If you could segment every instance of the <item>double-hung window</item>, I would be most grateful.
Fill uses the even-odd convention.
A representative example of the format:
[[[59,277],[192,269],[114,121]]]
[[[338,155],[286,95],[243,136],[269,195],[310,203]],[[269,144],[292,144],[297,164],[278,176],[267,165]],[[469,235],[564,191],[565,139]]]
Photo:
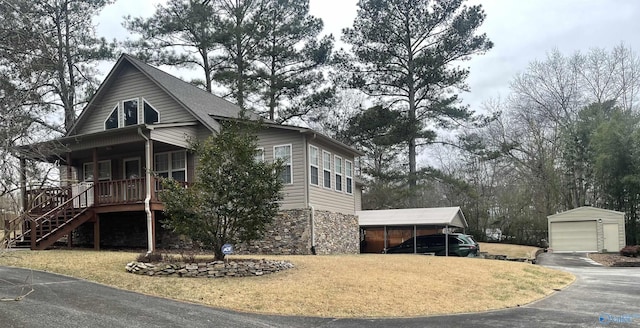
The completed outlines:
[[[346,187],[346,193],[348,194],[352,194],[353,192],[353,164],[350,160],[345,160],[345,167]]]
[[[291,154],[292,146],[290,145],[280,145],[278,146],[274,146],[274,160],[281,160],[284,167],[282,172],[280,176],[284,184],[293,184],[292,173],[292,152]]]
[[[324,151],[323,152],[323,186],[326,188],[331,188],[331,153]]]
[[[98,161],[98,181],[104,181],[111,180],[111,160]],[[88,162],[83,164],[83,181],[89,181],[89,182],[93,181],[93,168],[94,170],[93,162]]]
[[[342,167],[343,160],[342,157],[336,155],[334,159],[335,173],[335,190],[338,191],[342,191],[343,183],[342,185],[343,180]]]
[[[309,152],[310,174],[310,184],[318,186],[319,184],[319,151],[317,147],[313,146],[309,146]]]
[[[155,173],[159,176],[166,178],[170,177],[177,181],[185,182],[187,181],[186,170],[187,166],[186,159],[186,151],[175,151],[171,152],[159,153],[155,155],[154,168]]]

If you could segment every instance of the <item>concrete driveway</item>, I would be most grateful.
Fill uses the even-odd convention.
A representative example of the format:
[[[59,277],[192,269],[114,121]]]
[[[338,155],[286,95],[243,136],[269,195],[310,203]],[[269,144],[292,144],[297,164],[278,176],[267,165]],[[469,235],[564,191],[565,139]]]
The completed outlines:
[[[538,264],[569,271],[577,276],[577,281],[566,289],[537,302],[517,308],[481,313],[401,319],[342,319],[272,316],[267,316],[234,312],[142,295],[59,275],[13,268],[0,267],[0,298],[10,298],[18,295],[26,277],[32,273],[34,292],[20,302],[0,302],[0,327],[215,327],[447,327],[631,327],[640,326],[640,268],[606,268],[587,261],[585,254],[541,254]]]

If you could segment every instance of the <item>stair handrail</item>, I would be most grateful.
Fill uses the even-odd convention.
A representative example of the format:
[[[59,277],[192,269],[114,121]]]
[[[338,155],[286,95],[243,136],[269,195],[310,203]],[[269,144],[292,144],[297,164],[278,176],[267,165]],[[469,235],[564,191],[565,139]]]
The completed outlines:
[[[88,193],[93,189],[93,185],[90,185],[84,190],[55,208],[40,216],[36,218],[30,220],[35,224],[31,228],[31,245],[32,249],[35,249],[37,243],[46,238],[46,236],[41,231],[41,237],[37,238],[37,229],[42,222],[51,221],[51,217],[67,209],[71,206],[71,208],[76,208],[73,204],[74,201],[77,200],[79,205],[81,204],[81,197],[85,196],[85,204],[87,204],[84,208],[85,209],[92,206],[88,204]],[[59,228],[57,227],[50,231],[48,235],[57,230]],[[72,216],[70,220],[65,221],[63,225],[72,220],[76,216]],[[77,208],[83,208],[82,205]]]
[[[5,234],[3,237],[3,243],[6,243],[7,248],[13,242],[19,240],[20,238],[31,234],[32,242],[36,240],[33,232],[35,232],[34,226],[30,224],[28,229],[24,229],[18,236],[17,230],[19,226],[25,227],[24,222],[32,222],[34,225],[49,220],[50,216],[64,208],[68,208],[68,205],[77,199],[80,200],[82,196],[87,197],[87,192],[91,190],[94,186],[89,186],[85,190],[52,209],[44,214],[35,216],[31,212],[31,208],[13,219],[5,220],[4,225]]]
[[[69,203],[73,203],[73,201],[77,199],[80,200],[80,196],[86,195],[88,191],[92,189],[94,185],[91,185],[77,195],[73,197],[49,211],[39,216],[35,219],[32,219],[32,221],[37,221],[42,218],[44,217],[48,217],[55,213],[60,211],[63,207],[66,208]],[[91,206],[86,206],[89,207]]]

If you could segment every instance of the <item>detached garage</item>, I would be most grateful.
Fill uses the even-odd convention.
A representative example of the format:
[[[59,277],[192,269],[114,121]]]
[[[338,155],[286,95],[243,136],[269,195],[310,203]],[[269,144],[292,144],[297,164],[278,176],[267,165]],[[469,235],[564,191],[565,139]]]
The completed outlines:
[[[549,216],[548,217],[548,223],[549,241],[550,249],[555,252],[617,252],[625,246],[625,230],[624,213],[610,210],[601,209],[593,207],[582,207]]]

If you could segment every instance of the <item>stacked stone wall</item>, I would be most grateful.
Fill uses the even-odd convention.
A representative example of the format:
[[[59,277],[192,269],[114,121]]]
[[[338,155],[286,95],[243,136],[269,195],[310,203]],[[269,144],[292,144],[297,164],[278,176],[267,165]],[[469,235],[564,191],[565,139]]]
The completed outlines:
[[[283,210],[276,216],[271,224],[267,226],[265,234],[262,239],[246,243],[236,245],[235,250],[237,254],[254,254],[277,255],[302,255],[311,254],[310,231],[310,209],[294,209],[292,210]]]
[[[316,211],[314,220],[315,222],[315,249],[317,254],[355,254],[359,253],[359,225],[358,216],[326,211]]]

